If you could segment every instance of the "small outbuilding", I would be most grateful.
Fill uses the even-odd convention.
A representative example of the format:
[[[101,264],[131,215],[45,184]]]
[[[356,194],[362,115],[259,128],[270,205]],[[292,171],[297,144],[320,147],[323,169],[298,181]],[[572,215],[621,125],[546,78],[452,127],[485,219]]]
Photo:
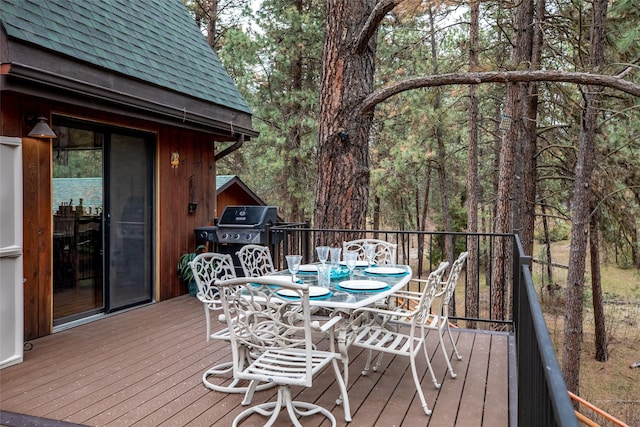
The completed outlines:
[[[242,205],[249,206],[266,206],[266,203],[253,191],[236,175],[219,175],[216,180],[217,210],[216,219],[220,216],[226,206]]]

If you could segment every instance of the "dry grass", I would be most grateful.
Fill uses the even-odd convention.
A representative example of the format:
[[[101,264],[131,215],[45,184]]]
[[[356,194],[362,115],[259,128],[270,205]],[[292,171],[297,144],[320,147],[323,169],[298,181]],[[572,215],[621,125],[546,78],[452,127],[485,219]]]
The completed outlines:
[[[640,426],[640,368],[632,369],[630,365],[640,360],[640,285],[640,274],[634,269],[621,269],[610,264],[603,267],[602,275],[608,343],[609,360],[605,362],[595,361],[594,331],[594,321],[591,300],[592,296],[588,274],[585,286],[585,297],[583,353],[581,359],[580,396],[595,405],[632,426]],[[554,298],[550,297],[546,288],[542,294],[542,305],[546,315],[548,327],[560,361],[562,341],[564,314],[562,305],[564,288],[566,281],[566,269],[554,268],[554,282],[561,287]],[[553,262],[564,264],[568,263],[569,245],[567,241],[555,243],[552,247]],[[542,283],[540,265],[536,265],[534,272],[534,280],[536,284]],[[601,421],[603,425],[613,425]]]

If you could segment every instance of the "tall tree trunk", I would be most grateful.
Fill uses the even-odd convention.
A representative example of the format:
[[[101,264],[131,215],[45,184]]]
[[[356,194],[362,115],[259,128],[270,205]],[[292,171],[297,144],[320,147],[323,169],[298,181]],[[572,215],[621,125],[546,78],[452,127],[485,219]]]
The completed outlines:
[[[470,85],[469,90],[468,162],[467,171],[467,231],[474,233],[478,231],[478,194],[479,190],[478,177],[478,118],[479,114],[478,101],[476,94],[477,85]],[[473,239],[468,242],[469,257],[467,263],[467,280],[468,286],[466,290],[466,317],[477,318],[479,313],[478,300],[478,287],[474,285],[478,274],[478,241]],[[479,0],[472,0],[470,4],[471,18],[469,40],[469,56],[470,70],[476,72],[479,68],[478,52],[479,48]],[[467,327],[472,328],[476,327],[476,322],[468,321]]]
[[[303,194],[297,186],[290,186],[289,181],[297,172],[295,166],[300,164],[302,152],[301,153],[302,139],[302,126],[300,121],[296,121],[293,125],[290,126],[287,132],[284,152],[282,154],[285,165],[290,165],[295,167],[283,169],[284,173],[277,178],[278,184],[286,191],[285,195],[286,205],[283,209],[288,212],[290,220],[297,222],[301,222],[305,220],[303,210],[301,206]],[[303,85],[303,52],[298,49],[291,60],[290,70],[291,86],[292,93],[301,93]],[[282,106],[285,117],[291,116],[295,117],[297,112],[301,111],[302,108],[299,103],[300,99],[296,97],[292,97],[290,102],[288,102]],[[303,0],[295,0],[294,5],[298,14],[302,14],[303,8]],[[296,33],[302,35],[303,29],[299,26],[293,29]]]
[[[568,390],[579,395],[579,378],[582,343],[583,321],[583,299],[586,251],[589,226],[590,201],[591,195],[590,183],[594,165],[596,128],[597,128],[597,112],[600,88],[590,86],[583,91],[584,107],[582,114],[578,153],[573,191],[571,243],[566,291],[566,300],[564,334],[562,354],[562,368]],[[593,0],[593,21],[590,42],[590,59],[596,71],[604,62],[604,33],[608,0]]]
[[[431,178],[431,166],[427,165],[425,174],[422,209],[420,215],[421,218],[419,231],[427,231],[427,222],[429,205],[429,201]],[[418,234],[418,271],[422,271],[424,259],[425,245],[425,234]],[[421,200],[418,196],[416,200]]]
[[[524,127],[522,116],[525,111],[523,106],[527,91],[527,85],[523,83],[508,83],[506,91],[504,133],[500,155],[500,162],[495,229],[496,233],[510,233],[519,223],[519,213],[522,203],[521,185],[518,186],[519,191],[515,193],[516,155],[519,151],[517,144],[522,140],[524,133]],[[491,310],[492,318],[503,320],[506,316],[510,300],[507,284],[512,278],[511,273],[512,245],[505,239],[497,239],[494,252],[494,269],[493,276],[494,282],[491,293]],[[510,61],[512,66],[517,68],[531,63],[531,50],[533,11],[533,0],[524,0],[518,4],[514,21],[514,35]]]
[[[528,92],[524,104],[524,132],[522,140],[523,190],[523,201],[520,213],[521,218],[519,231],[524,253],[529,255],[533,254],[535,220],[536,211],[537,177],[537,124],[538,102],[538,82],[530,82],[527,87]],[[545,7],[545,0],[535,0],[535,15],[531,31],[527,32],[531,38],[530,69],[540,69],[542,50]]]
[[[440,191],[441,211],[444,231],[451,231],[451,215],[449,207],[446,167],[446,153],[443,133],[442,128],[442,124],[438,118],[435,124],[434,129],[437,151],[437,168]],[[430,34],[430,39],[432,59],[432,71],[436,76],[439,72],[438,67],[438,55],[437,42],[435,36],[436,30],[434,22],[434,12],[432,7],[429,7],[429,20],[431,29]],[[453,263],[454,254],[453,249],[452,236],[448,234],[445,238],[445,252],[444,260]],[[439,117],[442,97],[441,88],[434,88],[435,93],[434,108],[434,116]]]
[[[594,314],[595,348],[596,352],[595,356],[596,360],[603,362],[608,360],[608,356],[606,327],[602,290],[600,262],[599,245],[599,216],[597,211],[592,213],[590,220],[589,244],[590,252],[590,261],[592,292],[592,298]]]
[[[207,41],[209,45],[216,51],[218,50],[218,42],[219,38],[217,32],[218,6],[218,0],[208,0],[204,3],[204,7],[207,9],[204,14],[208,16],[207,29]]]
[[[375,0],[357,0],[350,2],[327,0],[326,7],[325,36],[322,57],[322,68],[318,138],[318,177],[316,189],[314,226],[318,228],[343,228],[364,229],[366,225],[366,215],[369,197],[368,140],[374,112],[363,113],[356,107],[373,89],[374,65],[377,29],[361,45],[353,42],[360,39],[360,33],[375,4]]]

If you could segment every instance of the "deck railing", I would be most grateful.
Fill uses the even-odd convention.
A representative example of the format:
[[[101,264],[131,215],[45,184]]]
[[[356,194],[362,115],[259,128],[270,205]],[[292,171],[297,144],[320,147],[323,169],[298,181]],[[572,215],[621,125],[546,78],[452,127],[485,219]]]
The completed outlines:
[[[452,262],[461,251],[470,251],[463,285],[459,282],[453,302],[451,320],[461,327],[507,331],[515,336],[517,392],[510,395],[517,395],[517,402],[510,402],[511,420],[519,426],[579,426],[569,398],[563,378],[544,320],[530,272],[530,258],[524,255],[518,236],[511,234],[426,232],[408,231],[317,229],[311,228],[305,223],[277,225],[271,229],[271,234],[278,233],[278,245],[271,245],[274,261],[278,268],[285,268],[284,255],[294,253],[303,255],[303,263],[316,261],[315,246],[321,244],[332,246],[341,246],[343,241],[364,238],[375,238],[398,244],[397,263],[412,265],[414,277],[425,278],[443,259]],[[502,249],[503,259],[497,259],[496,252],[498,248]]]
[[[545,322],[532,279],[530,267],[531,257],[524,256],[518,236],[515,235],[515,246],[514,267],[519,273],[514,284],[514,317],[518,371],[518,426],[548,426],[577,427],[579,424],[572,405]]]

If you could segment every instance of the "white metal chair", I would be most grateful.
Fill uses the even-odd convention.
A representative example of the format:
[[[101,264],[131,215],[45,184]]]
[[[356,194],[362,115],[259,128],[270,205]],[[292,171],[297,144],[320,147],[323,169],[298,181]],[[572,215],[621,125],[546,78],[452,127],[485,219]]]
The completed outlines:
[[[425,329],[438,330],[440,345],[447,364],[451,378],[455,378],[456,374],[453,369],[450,361],[450,357],[444,345],[444,332],[447,331],[452,347],[452,355],[454,354],[459,361],[462,358],[458,351],[452,336],[450,328],[449,315],[449,307],[457,283],[468,256],[468,252],[462,252],[452,265],[452,266],[446,281],[441,281],[441,288],[434,298],[440,298],[440,303],[438,313],[431,313],[425,323]]]
[[[214,283],[216,279],[225,280],[236,278],[232,257],[227,254],[209,253],[198,254],[189,264],[198,288],[196,296],[203,304],[205,313],[206,329],[206,341],[219,340],[230,341],[230,333],[228,327],[212,333],[211,315],[221,315],[223,310],[218,290]],[[239,386],[240,381],[234,378],[229,385],[225,386],[211,382],[209,377],[231,376],[233,362],[226,362],[214,366],[205,371],[202,378],[203,384],[208,388],[216,391],[228,393],[246,393],[249,386]],[[270,384],[262,384],[257,386],[257,390],[262,390],[273,386]]]
[[[268,275],[276,272],[273,262],[270,250],[267,246],[249,244],[244,246],[236,253],[242,267],[245,277],[256,277]]]
[[[362,374],[366,375],[370,365],[373,351],[401,356],[409,357],[414,381],[423,409],[427,415],[431,414],[422,391],[416,367],[416,357],[422,348],[432,380],[436,388],[440,388],[431,365],[425,343],[424,324],[443,276],[449,264],[445,261],[429,275],[422,292],[406,290],[398,292],[392,295],[392,299],[399,304],[392,308],[386,308],[366,307],[355,310],[352,315],[352,325],[354,331],[349,338],[351,345],[369,350],[368,358]],[[409,326],[409,333],[404,333],[403,328],[395,327],[394,323],[404,324]]]
[[[397,245],[383,240],[375,239],[360,239],[343,242],[343,253],[347,251],[355,251],[358,255],[358,260],[366,260],[365,253],[365,245],[369,244],[373,244],[376,246],[375,255],[373,262],[379,265],[384,264],[395,264],[396,262]]]
[[[286,408],[293,425],[302,426],[297,418],[319,413],[328,418],[335,427],[336,421],[331,412],[316,404],[293,400],[290,387],[295,385],[311,387],[314,376],[331,363],[340,390],[346,421],[351,421],[347,390],[337,362],[342,359],[340,353],[336,351],[333,330],[336,324],[345,320],[337,316],[322,324],[311,321],[309,310],[309,285],[293,283],[286,277],[252,277],[249,284],[246,278],[217,281],[225,314],[230,326],[235,379],[267,382],[279,385],[277,401],[256,405],[240,413],[233,421],[234,427],[254,413],[269,417],[264,425],[272,426],[282,409]],[[329,351],[316,350],[312,340],[312,328],[329,334]],[[248,359],[241,353],[253,349],[259,353],[258,357],[249,364],[244,363]],[[287,296],[279,296],[279,289],[292,293]]]

